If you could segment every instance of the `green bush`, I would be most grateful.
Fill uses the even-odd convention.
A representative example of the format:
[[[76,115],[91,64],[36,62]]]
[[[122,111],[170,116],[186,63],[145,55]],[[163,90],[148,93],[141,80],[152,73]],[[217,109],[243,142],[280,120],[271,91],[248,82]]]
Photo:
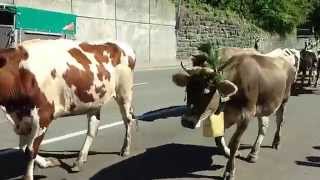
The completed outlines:
[[[206,12],[212,12],[217,16],[230,17],[234,17],[234,14],[244,18],[253,23],[257,26],[269,32],[273,33],[277,33],[283,36],[291,32],[298,26],[305,23],[311,24],[320,30],[320,26],[318,25],[320,20],[320,4],[319,0],[181,0],[183,5],[197,12],[199,11]],[[177,2],[180,0],[172,0]]]

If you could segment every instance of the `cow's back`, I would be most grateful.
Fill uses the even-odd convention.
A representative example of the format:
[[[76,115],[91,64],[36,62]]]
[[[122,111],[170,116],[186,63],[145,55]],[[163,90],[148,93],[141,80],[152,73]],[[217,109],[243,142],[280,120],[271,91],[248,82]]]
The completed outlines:
[[[286,60],[279,58],[275,58],[267,57],[259,55],[241,55],[239,56],[235,56],[230,59],[231,62],[225,70],[224,72],[225,78],[233,82],[237,85],[239,90],[237,94],[232,98],[231,104],[232,104],[238,107],[245,107],[255,112],[255,115],[268,115],[274,112],[278,107],[275,105],[279,105],[284,99],[288,98],[289,94],[290,87],[294,77],[294,70],[290,64]]]
[[[127,71],[132,71],[133,67],[129,66],[135,63],[135,59],[133,51],[129,48],[123,49],[114,43],[106,44],[92,44],[62,39],[57,40],[37,40],[21,43],[28,53],[28,59],[20,63],[21,67],[31,72],[34,76],[41,91],[46,97],[49,103],[54,104],[54,116],[57,117],[66,115],[81,114],[101,106],[107,102],[111,97],[115,96],[115,91],[117,78],[123,71],[116,71],[117,66],[124,66]]]

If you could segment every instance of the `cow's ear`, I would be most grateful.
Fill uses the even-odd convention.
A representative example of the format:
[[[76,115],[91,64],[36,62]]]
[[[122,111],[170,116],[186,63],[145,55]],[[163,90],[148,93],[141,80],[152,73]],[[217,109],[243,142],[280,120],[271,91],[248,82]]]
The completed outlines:
[[[0,68],[1,68],[6,65],[7,61],[4,57],[0,57]]]
[[[172,80],[177,86],[184,87],[188,84],[189,79],[189,75],[182,73],[177,73],[172,76]]]
[[[237,93],[238,89],[236,85],[230,81],[228,80],[224,80],[222,81],[217,84],[217,88],[222,97],[222,100],[225,101],[229,100],[230,97]]]

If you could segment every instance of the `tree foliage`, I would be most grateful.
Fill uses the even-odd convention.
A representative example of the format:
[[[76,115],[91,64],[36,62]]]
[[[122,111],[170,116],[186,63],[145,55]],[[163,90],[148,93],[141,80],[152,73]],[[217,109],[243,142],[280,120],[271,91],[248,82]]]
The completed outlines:
[[[315,32],[318,38],[319,36],[320,38],[320,1],[318,0],[315,1],[317,2],[314,2],[314,6],[313,9],[314,9],[309,15],[307,21],[304,25],[309,27],[313,27],[315,28]]]
[[[203,7],[209,6],[213,8],[217,8],[223,10],[231,10],[235,12],[245,18],[251,21],[258,26],[267,31],[284,35],[291,32],[298,26],[306,23],[314,25],[320,23],[320,4],[319,0],[184,0],[184,3],[188,4],[193,7],[207,5]],[[316,28],[320,29],[319,24]]]

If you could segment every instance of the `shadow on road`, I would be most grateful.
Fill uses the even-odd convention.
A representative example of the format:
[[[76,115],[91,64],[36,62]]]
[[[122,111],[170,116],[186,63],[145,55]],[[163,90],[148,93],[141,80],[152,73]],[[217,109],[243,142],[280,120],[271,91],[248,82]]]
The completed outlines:
[[[41,150],[39,154],[40,155],[44,157],[47,157],[56,158],[60,163],[61,164],[60,167],[65,170],[69,173],[74,173],[76,172],[72,171],[72,164],[68,164],[61,160],[66,159],[78,158],[79,154],[79,151],[47,151]],[[93,155],[106,154],[119,155],[119,152],[105,152],[89,151],[88,155]]]
[[[297,161],[295,162],[298,166],[299,165],[314,167],[320,167],[320,157],[318,156],[307,156],[306,159],[308,161]],[[312,148],[319,150],[320,150],[320,146],[315,146]]]
[[[212,156],[218,155],[218,149],[214,147],[199,146],[193,145],[173,144],[164,145],[147,149],[145,153],[134,156],[108,167],[103,169],[93,176],[90,180],[102,180],[106,179],[119,180],[145,180],[167,178],[203,178],[222,179],[222,177],[202,175],[199,173],[196,174],[197,171],[213,171],[222,168],[222,165],[214,165],[212,158]]]
[[[296,164],[299,165],[307,166],[312,167],[320,167],[320,162],[316,163],[315,162],[303,161],[296,161]]]
[[[315,146],[312,148],[319,150],[320,150],[320,146]]]
[[[59,159],[66,159],[77,158],[79,155],[79,151],[50,151],[40,150],[39,154],[44,157],[51,157]],[[118,152],[101,152],[93,151],[89,151],[88,155],[92,155],[107,154],[112,154],[117,155],[120,153]]]
[[[137,116],[137,120],[138,119],[142,121],[155,121],[155,120],[167,118],[172,117],[178,117],[182,115],[185,111],[186,110],[186,106],[170,106],[172,107],[163,108],[147,112],[141,115]]]
[[[240,144],[239,150],[245,150],[253,148],[252,147],[252,145],[248,144]],[[270,145],[263,145],[261,146],[260,147],[260,148],[267,149],[272,149],[272,146]]]

